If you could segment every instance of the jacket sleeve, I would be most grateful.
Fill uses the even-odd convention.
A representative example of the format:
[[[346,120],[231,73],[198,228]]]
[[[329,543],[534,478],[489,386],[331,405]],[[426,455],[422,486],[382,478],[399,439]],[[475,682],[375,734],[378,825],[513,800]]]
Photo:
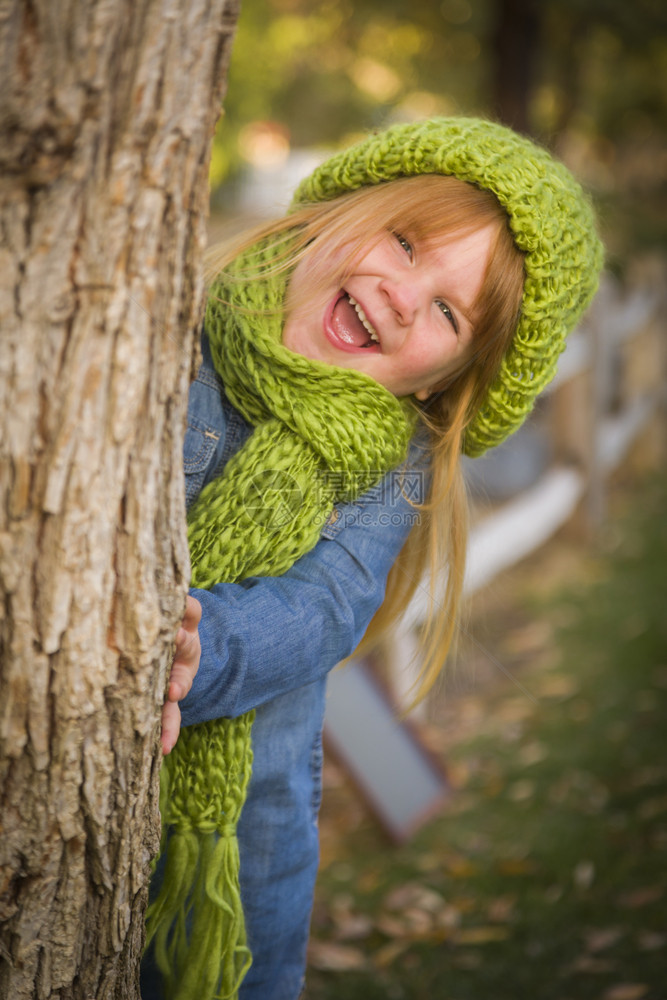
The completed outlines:
[[[180,703],[185,725],[225,716],[235,716],[291,690],[319,679],[353,651],[383,599],[387,575],[419,513],[415,504],[424,500],[426,475],[410,463],[409,472],[393,472],[355,503],[337,507],[318,544],[281,577],[252,577],[238,584],[220,584],[207,591],[191,590],[203,608],[201,625],[202,661],[190,694]]]

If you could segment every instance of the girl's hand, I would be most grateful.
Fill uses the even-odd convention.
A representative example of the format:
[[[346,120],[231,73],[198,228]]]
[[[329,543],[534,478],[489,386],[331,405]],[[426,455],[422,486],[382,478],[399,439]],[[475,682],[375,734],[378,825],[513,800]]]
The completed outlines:
[[[183,620],[175,639],[176,647],[170,675],[167,697],[162,713],[162,730],[161,739],[163,754],[167,755],[173,748],[177,741],[180,730],[181,714],[178,702],[187,696],[200,663],[201,649],[198,626],[201,619],[202,609],[199,601],[188,594]]]

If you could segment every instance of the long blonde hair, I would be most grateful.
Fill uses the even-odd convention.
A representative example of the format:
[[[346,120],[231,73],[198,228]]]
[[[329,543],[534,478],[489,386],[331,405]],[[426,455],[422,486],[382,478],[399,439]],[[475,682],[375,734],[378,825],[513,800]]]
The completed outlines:
[[[420,666],[417,701],[430,689],[442,668],[456,631],[464,577],[468,519],[467,501],[460,465],[466,429],[480,407],[509,346],[517,324],[523,288],[523,256],[514,244],[505,212],[493,194],[450,176],[429,174],[366,187],[330,201],[302,206],[286,217],[251,232],[241,241],[212,248],[207,255],[207,276],[212,280],[240,251],[271,237],[276,239],[275,269],[289,272],[305,254],[322,253],[326,256],[317,270],[323,281],[338,271],[341,283],[353,271],[355,259],[388,231],[419,240],[442,242],[492,226],[494,235],[482,289],[474,308],[476,318],[472,349],[460,370],[449,377],[423,405],[415,404],[429,435],[432,458],[429,496],[388,578],[384,602],[371,622],[359,648],[374,646],[396,623],[426,576],[430,598],[419,646]],[[441,597],[437,587],[444,578],[446,582]]]

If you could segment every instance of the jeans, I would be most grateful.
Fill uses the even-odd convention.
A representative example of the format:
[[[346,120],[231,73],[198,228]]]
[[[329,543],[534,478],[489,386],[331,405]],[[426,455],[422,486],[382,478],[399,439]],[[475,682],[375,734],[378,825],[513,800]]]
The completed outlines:
[[[240,1000],[296,1000],[303,987],[310,919],[319,858],[317,819],[321,796],[322,732],[324,709],[325,681],[319,681],[275,699],[258,709],[254,727],[261,726],[262,738],[255,741],[255,758],[248,796],[239,825],[241,864],[241,891],[248,935],[253,961],[240,992]]]

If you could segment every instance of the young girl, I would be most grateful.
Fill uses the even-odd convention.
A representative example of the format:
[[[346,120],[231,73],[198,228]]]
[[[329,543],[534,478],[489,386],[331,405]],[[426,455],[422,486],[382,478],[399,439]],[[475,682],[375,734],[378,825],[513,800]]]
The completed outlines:
[[[603,258],[589,204],[568,171],[533,143],[494,123],[460,117],[396,126],[330,159],[298,188],[291,214],[248,239],[234,257],[218,260],[206,314],[202,367],[191,393],[185,452],[194,597],[201,603],[202,662],[192,690],[182,703],[184,729],[164,771],[163,820],[168,833],[148,915],[148,938],[165,987],[147,959],[142,984],[144,998],[238,996],[246,1000],[296,1000],[302,990],[309,917],[316,869],[321,733],[326,672],[364,640],[370,642],[398,615],[429,568],[434,582],[446,576],[445,594],[434,601],[424,637],[422,690],[434,681],[455,630],[465,551],[465,503],[459,468],[460,454],[479,455],[518,427],[553,374],[564,340],[593,296]]]

